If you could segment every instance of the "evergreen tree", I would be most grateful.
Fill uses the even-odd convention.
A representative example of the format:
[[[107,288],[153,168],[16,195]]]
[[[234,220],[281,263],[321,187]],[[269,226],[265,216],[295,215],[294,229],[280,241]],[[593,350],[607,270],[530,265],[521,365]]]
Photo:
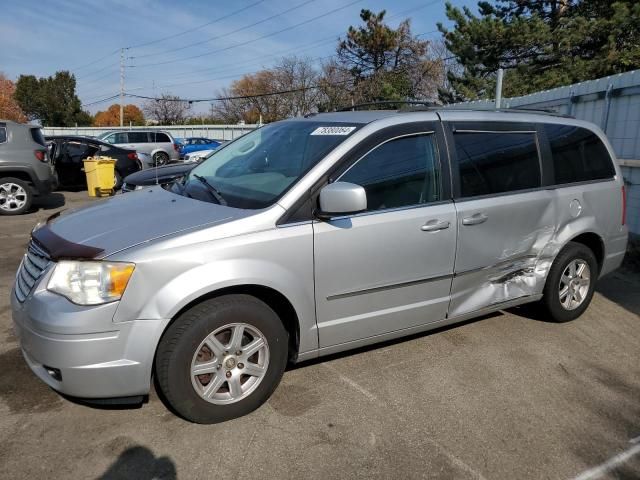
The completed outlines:
[[[479,16],[474,15],[467,7],[460,9],[446,3],[446,15],[455,24],[451,30],[438,23],[438,28],[443,34],[447,47],[462,67],[461,73],[450,73],[448,79],[452,91],[447,92],[450,98],[493,98],[495,88],[495,78],[498,68],[505,69],[503,95],[515,96],[640,68],[640,2],[632,0],[498,0],[495,5],[484,1],[478,2]]]
[[[80,101],[76,94],[76,83],[75,76],[66,71],[59,71],[53,76],[42,78],[37,78],[32,75],[22,75],[17,79],[14,97],[24,112],[30,120],[40,120],[43,125],[50,126],[73,126],[77,124],[81,126],[92,125],[92,116],[82,110]]]

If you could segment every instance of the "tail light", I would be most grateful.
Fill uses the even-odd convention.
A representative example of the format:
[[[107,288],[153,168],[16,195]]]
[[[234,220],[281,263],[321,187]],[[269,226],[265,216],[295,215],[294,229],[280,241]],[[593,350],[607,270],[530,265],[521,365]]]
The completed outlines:
[[[626,223],[626,215],[627,207],[626,190],[625,185],[623,185],[622,188],[622,225],[624,226]]]
[[[127,154],[127,158],[131,160],[138,160],[138,157],[136,152],[131,152]]]
[[[47,162],[47,159],[46,152],[41,150],[35,150],[34,152],[35,158],[42,162]]]
[[[177,143],[173,143],[174,150],[177,152],[179,151],[179,147]]]

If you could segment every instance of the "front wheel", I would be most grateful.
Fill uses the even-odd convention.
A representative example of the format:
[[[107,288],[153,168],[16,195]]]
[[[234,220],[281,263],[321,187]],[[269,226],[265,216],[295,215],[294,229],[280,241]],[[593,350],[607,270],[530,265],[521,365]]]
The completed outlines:
[[[204,424],[217,423],[244,415],[256,409],[266,401],[278,385],[286,366],[288,355],[288,335],[280,319],[272,309],[260,300],[247,295],[228,295],[205,301],[182,314],[166,331],[159,344],[155,364],[157,381],[164,396],[174,410],[188,420]]]
[[[588,307],[592,299],[598,274],[598,266],[596,258],[591,249],[582,244],[570,242],[557,256],[549,272],[544,290],[544,294],[541,304],[547,314],[556,322],[566,322],[578,318]]]

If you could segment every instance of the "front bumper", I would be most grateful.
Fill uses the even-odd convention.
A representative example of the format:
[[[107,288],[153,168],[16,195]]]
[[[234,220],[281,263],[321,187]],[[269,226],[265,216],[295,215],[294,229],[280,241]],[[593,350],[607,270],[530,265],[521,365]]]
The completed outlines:
[[[23,303],[19,302],[12,290],[11,299],[14,326],[25,360],[33,372],[43,381],[57,391],[71,396],[90,399],[124,397],[147,394],[150,389],[150,382],[155,349],[165,323],[160,320],[138,320],[116,323],[112,321],[118,302],[94,307],[83,307],[74,305],[62,297],[37,288]]]

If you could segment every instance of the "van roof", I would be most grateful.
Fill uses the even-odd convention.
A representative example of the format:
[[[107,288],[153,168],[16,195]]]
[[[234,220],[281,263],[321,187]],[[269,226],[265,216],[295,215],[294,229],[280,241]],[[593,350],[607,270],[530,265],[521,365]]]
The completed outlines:
[[[430,107],[428,108],[415,108],[399,110],[365,110],[345,111],[311,114],[303,118],[295,118],[294,121],[319,121],[366,124],[383,119],[415,116],[419,116],[421,120],[429,120],[430,116],[432,120],[455,121],[513,122],[524,123],[555,123],[585,127],[593,130],[596,125],[567,116],[544,111],[517,109],[491,110],[471,109],[452,107]]]

